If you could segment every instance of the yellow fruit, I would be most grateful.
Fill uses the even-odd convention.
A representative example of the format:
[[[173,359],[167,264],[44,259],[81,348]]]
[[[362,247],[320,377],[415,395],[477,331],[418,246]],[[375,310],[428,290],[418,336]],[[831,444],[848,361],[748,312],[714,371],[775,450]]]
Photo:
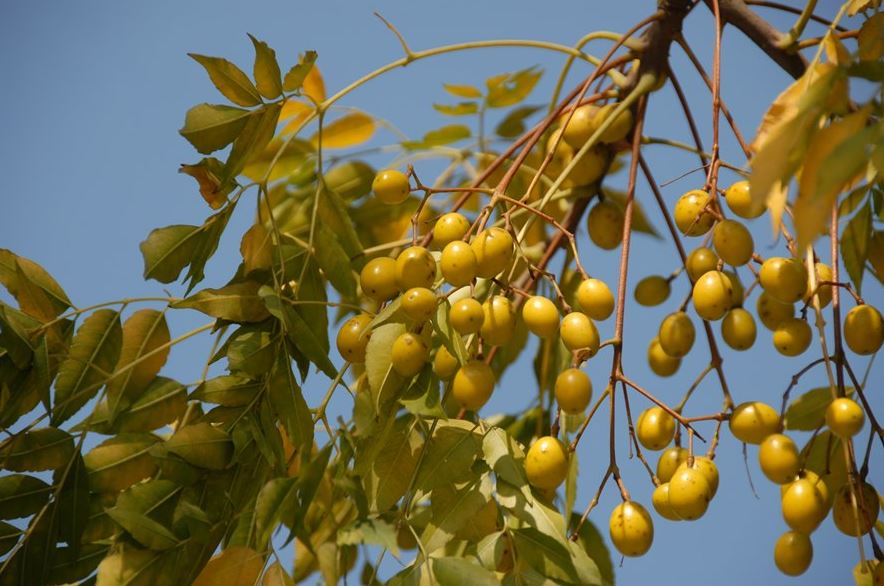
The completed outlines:
[[[647,449],[656,451],[661,450],[667,446],[673,439],[675,431],[675,420],[671,415],[658,406],[654,406],[642,412],[639,417],[635,425],[637,438],[640,443]]]
[[[484,322],[484,312],[482,306],[477,300],[471,298],[467,298],[456,302],[451,306],[449,314],[449,322],[455,331],[463,335],[473,334],[479,332]]]
[[[688,236],[701,236],[710,230],[715,219],[713,215],[703,212],[712,199],[704,190],[693,190],[682,195],[676,203],[674,211],[674,219],[677,226],[682,233]]]
[[[833,274],[831,269],[827,264],[817,262],[815,266],[817,293],[821,309],[829,305],[832,299],[832,285],[820,285],[821,282],[833,281]],[[809,305],[812,304],[811,296],[814,291],[811,288],[810,278],[807,281],[807,288],[803,297],[803,301]]]
[[[459,365],[457,358],[450,353],[445,346],[440,346],[435,355],[433,365],[433,370],[438,377],[443,380],[447,380],[454,376],[458,369]]]
[[[784,320],[794,317],[794,305],[791,303],[785,303],[780,301],[765,291],[761,293],[756,303],[756,310],[759,318],[764,326],[770,330],[775,330]]]
[[[442,252],[440,260],[440,268],[445,281],[456,287],[466,286],[475,278],[477,270],[477,262],[476,257],[470,245],[462,240],[456,240],[447,244]]]
[[[763,214],[766,208],[765,204],[753,204],[750,194],[749,187],[749,181],[742,180],[732,184],[725,192],[725,198],[729,208],[736,215],[743,218],[750,219],[756,218]]]
[[[692,293],[694,307],[698,315],[704,319],[712,321],[721,319],[730,308],[732,304],[732,286],[730,278],[720,271],[709,271],[703,275],[695,282]]]
[[[874,525],[879,513],[880,505],[878,493],[869,483],[862,482],[856,494],[856,508],[854,509],[852,492],[849,481],[839,489],[833,504],[832,518],[836,526],[842,533],[854,537],[868,533]]]
[[[845,397],[841,397],[832,401],[827,408],[825,416],[826,423],[831,432],[845,440],[854,436],[863,428],[865,417],[862,407],[853,400]]]
[[[345,360],[351,363],[361,363],[365,361],[365,355],[366,349],[370,336],[370,332],[368,326],[372,319],[368,314],[359,314],[346,321],[341,327],[337,335],[336,342],[338,351]]]
[[[723,274],[727,276],[730,281],[731,287],[731,307],[741,307],[743,304],[744,290],[741,282],[738,276],[733,271],[722,271]]]
[[[554,303],[545,297],[537,296],[531,296],[525,302],[522,308],[522,317],[529,331],[542,338],[548,338],[554,335],[559,327],[559,313]]]
[[[749,262],[754,252],[754,242],[750,233],[744,225],[734,220],[727,219],[718,223],[713,230],[713,245],[718,255],[725,264],[736,266],[742,266]]]
[[[845,341],[850,349],[854,352],[861,355],[867,355],[875,353],[881,347],[884,340],[884,323],[881,315],[877,309],[867,304],[863,304],[855,307],[849,311],[845,318],[843,331]]]
[[[391,298],[398,293],[399,289],[396,283],[396,261],[388,257],[380,257],[371,260],[364,266],[360,273],[360,285],[365,295],[377,301],[384,301]]]
[[[372,184],[372,189],[379,200],[386,204],[397,204],[401,203],[407,199],[410,193],[410,187],[408,177],[399,170],[381,170],[375,177]]]
[[[525,460],[525,468],[527,479],[534,487],[544,490],[554,490],[563,482],[567,475],[568,469],[568,455],[565,447],[556,437],[545,436],[538,439],[528,450]]]
[[[505,269],[512,262],[513,248],[513,240],[510,234],[502,228],[492,227],[479,233],[470,245],[477,259],[477,276],[484,278],[490,278],[495,276]]]
[[[804,320],[797,318],[790,318],[781,322],[773,334],[773,342],[776,349],[783,355],[793,357],[801,354],[809,348],[812,337],[812,331],[810,325]]]
[[[396,259],[396,283],[400,290],[404,291],[416,287],[421,287],[432,289],[436,276],[436,263],[432,255],[426,248],[419,246],[412,246],[402,251]]]
[[[567,124],[563,128],[562,135],[565,142],[575,150],[579,150],[587,141],[597,129],[595,118],[599,108],[593,105],[587,104],[576,108],[570,116],[570,120],[568,120],[569,113],[562,114],[562,120],[567,120]]]
[[[558,406],[567,414],[578,414],[584,412],[592,397],[592,385],[589,376],[584,372],[576,368],[570,368],[565,370],[557,376],[554,387],[554,392]]]
[[[420,287],[415,287],[407,290],[403,295],[401,302],[401,307],[404,313],[411,319],[417,322],[422,323],[428,320],[435,314],[437,305],[437,298],[434,292],[428,288]]]
[[[670,486],[668,482],[664,482],[656,487],[652,494],[652,504],[657,513],[662,517],[668,520],[677,521],[683,520],[674,512],[669,501],[669,492]]]
[[[760,270],[760,283],[763,289],[776,299],[784,303],[793,303],[803,298],[807,288],[807,275],[805,267],[800,261],[791,258],[773,257],[764,261]]]
[[[669,502],[672,512],[682,520],[696,520],[704,515],[712,498],[708,482],[703,474],[699,470],[681,465],[669,482]]]
[[[652,545],[654,533],[652,520],[649,514],[642,505],[633,501],[625,501],[615,507],[610,516],[609,525],[610,536],[613,544],[622,555],[632,557],[640,556],[646,553]]]
[[[783,434],[771,434],[760,444],[759,455],[759,461],[762,471],[768,479],[777,484],[784,484],[793,481],[798,473],[800,465],[800,459],[799,452],[793,440]]]
[[[621,141],[626,137],[633,126],[633,116],[631,110],[627,109],[618,115],[608,127],[601,134],[599,141],[603,143],[613,143]],[[596,128],[600,128],[605,120],[614,114],[614,110],[620,105],[616,103],[612,103],[601,107],[595,114],[594,121]]]
[[[473,360],[461,367],[454,376],[451,389],[452,397],[463,407],[468,410],[477,411],[488,401],[492,394],[495,383],[495,376],[490,366],[481,361]]]
[[[605,250],[611,250],[617,248],[622,241],[624,220],[623,210],[616,204],[606,199],[595,204],[587,216],[587,225],[590,238],[594,244]]]
[[[497,346],[505,345],[511,340],[515,327],[515,313],[509,298],[499,295],[495,295],[482,304],[484,319],[480,331],[482,338],[486,343]]]
[[[668,355],[675,358],[680,358],[686,355],[692,347],[695,340],[695,329],[690,319],[685,312],[680,311],[671,314],[666,317],[661,324],[658,333],[658,338],[661,349]]]
[[[778,412],[771,406],[762,402],[753,401],[740,404],[734,410],[729,420],[729,426],[732,434],[740,441],[751,444],[760,444],[769,436],[781,431],[781,422]]]
[[[781,500],[782,512],[784,520],[791,529],[806,534],[812,533],[825,518],[828,512],[828,506],[824,497],[809,479],[799,479],[790,483]]]
[[[634,291],[634,298],[640,305],[647,306],[655,306],[664,302],[669,296],[671,291],[670,282],[664,277],[657,275],[653,275],[644,278],[639,281]]]
[[[757,335],[757,331],[754,319],[750,313],[744,309],[738,307],[732,309],[727,313],[722,321],[721,328],[722,337],[727,344],[732,348],[739,351],[747,350],[754,344]]]
[[[600,341],[598,330],[593,322],[585,314],[578,312],[572,312],[565,316],[561,321],[560,332],[561,340],[567,349],[574,351],[588,350],[590,357],[595,355],[599,349]]]
[[[787,531],[778,538],[774,550],[774,560],[777,567],[781,572],[789,576],[797,576],[803,574],[811,564],[813,553],[812,544],[809,536],[795,531]]]
[[[570,172],[567,177],[565,186],[569,184],[581,186],[591,184],[603,176],[608,164],[608,155],[604,148],[599,145],[590,148]],[[546,170],[546,175],[552,178],[557,177],[574,158],[575,149],[563,140],[557,140],[562,131],[556,130],[551,135],[546,144],[546,152],[548,153],[555,149],[552,159]]]
[[[681,464],[687,461],[688,455],[688,450],[681,447],[674,446],[666,449],[662,452],[658,460],[656,470],[656,475],[661,482],[669,482],[674,474]]]
[[[444,248],[449,243],[458,240],[462,240],[470,227],[470,222],[461,214],[454,212],[443,214],[436,222],[433,229],[433,243],[440,248]]]
[[[700,246],[693,250],[688,256],[686,262],[686,269],[691,281],[695,282],[704,274],[710,271],[717,269],[719,258],[710,248]]]
[[[608,286],[603,281],[594,278],[590,278],[581,282],[577,289],[576,296],[578,304],[584,312],[592,319],[601,321],[607,319],[612,314],[614,307],[614,298]]]
[[[412,333],[406,332],[397,337],[392,346],[391,355],[392,367],[399,375],[408,378],[412,377],[418,373],[427,362],[429,355],[429,350],[423,339],[419,336]]]
[[[649,365],[652,371],[659,376],[666,377],[673,375],[680,368],[681,359],[670,356],[660,347],[659,339],[655,337],[648,346],[647,357]]]
[[[709,496],[710,500],[716,495],[719,484],[719,475],[716,464],[709,458],[705,456],[696,456],[690,468],[699,471],[703,476],[707,482],[709,489]],[[676,473],[681,470],[688,468],[687,460],[677,468]]]
[[[827,511],[832,505],[833,499],[833,495],[829,490],[828,486],[823,478],[811,470],[805,469],[800,471],[798,476],[791,482],[780,486],[781,498],[785,495],[787,490],[798,480],[806,480],[814,486],[822,498],[825,503]]]

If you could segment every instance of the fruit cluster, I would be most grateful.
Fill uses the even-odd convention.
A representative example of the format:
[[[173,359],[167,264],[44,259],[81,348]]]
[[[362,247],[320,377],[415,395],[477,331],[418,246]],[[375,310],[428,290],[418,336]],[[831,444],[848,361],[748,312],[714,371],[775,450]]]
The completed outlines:
[[[390,347],[391,370],[404,379],[415,377],[430,363],[437,378],[449,382],[447,395],[464,413],[480,411],[493,394],[497,379],[484,350],[509,344],[520,319],[527,330],[542,339],[558,339],[571,354],[573,363],[555,377],[554,394],[558,410],[567,415],[583,415],[592,399],[593,384],[580,366],[603,346],[595,322],[610,318],[616,305],[609,285],[582,272],[574,296],[579,310],[573,311],[555,281],[556,300],[509,285],[515,263],[525,254],[510,221],[487,228],[484,213],[473,223],[456,210],[439,216],[422,242],[415,233],[412,244],[393,256],[378,256],[366,262],[358,280],[364,295],[383,307],[395,303],[409,325]],[[721,321],[721,337],[730,348],[741,351],[752,348],[757,336],[755,317],[743,307],[747,294],[735,269],[748,266],[762,290],[754,309],[763,326],[772,331],[772,344],[783,356],[798,356],[807,350],[814,336],[806,318],[809,309],[830,304],[836,284],[830,267],[817,261],[810,279],[805,264],[795,258],[773,257],[761,260],[750,232],[742,222],[724,217],[718,199],[701,189],[682,194],[672,211],[676,227],[686,237],[705,237],[705,241],[689,253],[682,268],[667,277],[652,275],[639,280],[633,294],[638,304],[657,306],[669,299],[672,281],[684,270],[692,286],[690,296],[663,320],[646,353],[651,370],[663,378],[674,374],[695,343],[696,333],[689,305],[704,322]],[[867,534],[877,517],[878,495],[868,484],[835,486],[807,468],[794,442],[783,433],[782,417],[773,407],[761,402],[744,403],[731,410],[728,403],[717,421],[728,420],[732,434],[742,442],[759,445],[759,461],[765,476],[782,487],[782,514],[790,529],[776,543],[774,561],[784,574],[799,575],[808,568],[812,555],[810,535],[831,509],[837,528],[851,536]],[[713,451],[702,457],[681,446],[682,403],[675,411],[658,404],[642,412],[634,425],[636,443],[648,451],[662,451],[657,461],[652,502],[655,512],[668,521],[697,520],[704,515],[718,488],[719,477]],[[586,105],[574,109],[547,141],[548,164],[561,173],[612,109]],[[538,491],[554,492],[568,476],[570,449],[553,433],[533,441],[524,460],[526,478]],[[611,513],[609,526],[612,543],[624,556],[640,556],[650,549],[654,531],[651,516],[641,504],[626,497]],[[874,354],[884,342],[884,323],[878,310],[860,301],[844,318],[844,341],[857,354]],[[603,199],[592,207],[586,219],[590,240],[602,249],[615,249],[621,244],[624,220],[622,207]],[[337,336],[337,350],[349,363],[364,363],[375,317],[365,312],[345,321]],[[830,433],[846,441],[862,428],[865,416],[861,406],[848,397],[833,399],[825,415]],[[413,191],[408,174],[387,169],[376,176],[372,189],[380,202],[401,204]],[[574,186],[595,182],[605,173],[611,159],[606,143],[584,152],[585,158],[568,176]],[[738,181],[723,192],[729,210],[742,219],[758,218],[765,210],[754,205],[746,181]],[[605,129],[601,143],[621,142],[633,124],[628,111]],[[459,340],[463,353],[432,332],[440,311]],[[538,212],[549,223],[557,221]]]

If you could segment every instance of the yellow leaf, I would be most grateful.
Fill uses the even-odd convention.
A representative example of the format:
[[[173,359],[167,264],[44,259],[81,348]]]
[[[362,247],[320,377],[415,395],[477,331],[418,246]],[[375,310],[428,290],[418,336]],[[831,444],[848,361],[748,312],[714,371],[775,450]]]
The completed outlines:
[[[881,58],[884,53],[884,13],[877,13],[869,18],[862,26],[860,30],[858,39],[859,53],[859,58],[864,61],[875,61]]]
[[[791,177],[800,165],[811,136],[816,130],[832,88],[843,73],[832,65],[825,64],[809,71],[776,99],[765,116],[753,145],[756,151],[751,161],[750,192],[754,204],[759,206],[763,203],[767,203],[777,182],[787,185]]]
[[[262,586],[294,586],[294,581],[286,572],[282,567],[278,561],[272,564],[265,573],[262,580]]]
[[[847,65],[850,60],[850,55],[843,43],[830,31],[825,36],[823,40],[823,44],[828,62],[834,65]]]
[[[301,93],[317,103],[323,102],[326,97],[326,93],[324,81],[318,66],[314,65],[306,77],[302,86]]]
[[[214,586],[220,584],[227,586],[254,586],[263,570],[264,560],[262,555],[248,547],[240,546],[231,546],[212,558],[206,565],[193,583],[193,586]]]
[[[293,133],[300,128],[304,120],[308,118],[314,111],[314,107],[299,101],[289,100],[284,103],[279,120],[284,120],[287,122],[279,135],[284,136]]]
[[[246,274],[258,269],[266,269],[271,267],[272,263],[272,244],[270,235],[262,223],[256,223],[245,233],[242,239],[240,249],[243,259]]]
[[[359,112],[353,112],[323,127],[321,134],[322,148],[345,148],[360,144],[370,139],[374,133],[375,127],[374,120],[366,114]],[[310,139],[316,147],[319,143],[319,132]]]
[[[831,124],[816,133],[809,145],[805,156],[798,187],[798,196],[793,209],[799,247],[803,248],[814,239],[825,225],[830,214],[835,197],[842,190],[844,183],[836,184],[822,192],[821,174],[842,176],[845,170],[833,168],[828,160],[831,154],[842,144],[861,130],[865,125],[871,110],[867,107]],[[845,179],[849,180],[855,173],[847,171]]]
[[[789,184],[778,181],[773,185],[767,198],[766,204],[770,211],[774,237],[778,235],[782,219],[782,215],[788,198]]]
[[[855,16],[858,12],[867,10],[871,8],[877,8],[880,4],[880,0],[851,0],[848,9],[848,16]]]

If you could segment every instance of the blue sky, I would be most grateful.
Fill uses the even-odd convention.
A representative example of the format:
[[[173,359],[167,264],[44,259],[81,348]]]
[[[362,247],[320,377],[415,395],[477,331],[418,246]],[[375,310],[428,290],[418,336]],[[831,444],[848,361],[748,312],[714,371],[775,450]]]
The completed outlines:
[[[375,9],[393,22],[416,49],[469,40],[523,37],[571,44],[592,29],[622,31],[653,10],[654,2],[633,0],[611,3],[563,1],[548,5],[523,1],[373,2],[166,2],[5,2],[0,9],[0,109],[0,167],[3,179],[0,245],[43,264],[80,307],[109,299],[162,294],[163,285],[143,281],[138,243],[156,226],[200,222],[209,212],[190,178],[177,173],[178,165],[199,157],[177,132],[190,105],[219,99],[201,68],[185,54],[191,52],[227,57],[250,71],[252,50],[247,31],[271,44],[286,68],[304,50],[315,49],[330,92],[401,55],[397,41],[372,14]],[[725,431],[717,459],[722,485],[705,518],[695,523],[670,523],[657,519],[654,548],[643,558],[626,560],[617,570],[618,583],[747,584],[847,584],[858,557],[855,541],[839,534],[828,519],[814,535],[815,559],[810,571],[798,581],[781,576],[772,563],[773,544],[785,527],[779,512],[779,488],[765,481],[756,464],[756,449],[749,448],[749,465],[759,499],[749,489],[739,443]],[[354,92],[340,104],[358,107],[392,122],[412,138],[450,121],[431,108],[431,103],[450,101],[441,90],[442,82],[479,84],[490,75],[537,65],[547,71],[528,103],[547,100],[564,56],[525,49],[492,50],[442,57],[410,65]],[[735,30],[727,30],[723,50],[722,94],[745,133],[751,136],[768,103],[788,84],[788,78]],[[672,379],[657,379],[645,365],[645,350],[661,319],[687,292],[686,282],[679,280],[667,307],[629,307],[626,320],[626,372],[664,399],[675,403],[708,359],[701,343]],[[759,327],[759,339],[752,351],[727,354],[725,369],[736,400],[758,399],[777,405],[791,375],[820,352],[817,341],[800,360],[785,360],[772,350],[769,333]],[[579,509],[590,499],[607,464],[607,428],[604,416],[591,426],[580,447]],[[240,206],[208,270],[204,286],[220,286],[239,263],[238,239],[253,219],[249,206]],[[672,243],[637,236],[629,272],[630,284],[649,274],[668,274],[678,265]],[[528,404],[535,394],[530,353],[504,379],[483,414]],[[646,134],[690,141],[671,89],[664,89],[652,98]],[[711,142],[709,94],[678,49],[672,49],[673,64],[693,104],[706,143]],[[209,346],[206,339],[184,343],[173,352],[166,373],[186,383],[197,379]],[[669,181],[696,167],[697,159],[653,145],[645,150],[658,181]],[[708,9],[700,5],[686,23],[686,35],[709,68],[713,27]],[[619,435],[620,466],[633,497],[650,507],[651,484],[638,462],[628,460],[624,432]],[[579,245],[589,272],[615,283],[618,252],[602,252],[589,243],[583,228]],[[689,414],[713,413],[721,405],[717,383],[709,376],[692,401]],[[782,243],[773,244],[766,218],[751,226],[762,256],[782,254]],[[684,191],[702,186],[702,177],[696,173],[663,188],[670,204]],[[619,497],[610,484],[591,519],[603,526]],[[587,366],[598,394],[610,363],[605,353]],[[175,312],[173,335],[205,322],[197,313]],[[722,122],[722,157],[742,165],[741,155]],[[316,405],[328,382],[318,374],[305,389],[309,403]],[[825,373],[817,369],[798,385],[798,392],[823,385]],[[871,304],[884,305],[880,285],[869,282],[863,294]],[[817,10],[831,17],[838,8],[833,0],[820,0]],[[613,332],[613,319],[599,325],[604,339]],[[792,21],[766,11],[784,31]],[[651,205],[651,192],[642,184],[637,197]],[[875,366],[869,380],[881,382],[881,365]],[[884,475],[875,467],[870,479],[880,485]],[[854,358],[855,369],[864,370],[868,359]],[[611,186],[625,187],[623,175],[611,179]],[[172,295],[183,295],[183,286],[167,286]],[[647,406],[634,395],[633,412]],[[600,43],[588,49],[601,56],[605,49]],[[430,176],[435,168],[429,165],[417,169]],[[387,133],[377,141],[395,141]]]

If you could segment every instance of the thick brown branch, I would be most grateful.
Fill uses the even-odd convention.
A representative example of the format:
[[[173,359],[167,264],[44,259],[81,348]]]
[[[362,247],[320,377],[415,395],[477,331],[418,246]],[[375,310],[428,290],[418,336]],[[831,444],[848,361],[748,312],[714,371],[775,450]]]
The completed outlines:
[[[722,21],[727,24],[732,24],[747,36],[778,65],[794,78],[800,78],[807,66],[806,60],[799,54],[779,48],[778,43],[782,35],[777,29],[749,8],[743,0],[718,0]],[[713,0],[703,0],[709,9],[713,10]]]

